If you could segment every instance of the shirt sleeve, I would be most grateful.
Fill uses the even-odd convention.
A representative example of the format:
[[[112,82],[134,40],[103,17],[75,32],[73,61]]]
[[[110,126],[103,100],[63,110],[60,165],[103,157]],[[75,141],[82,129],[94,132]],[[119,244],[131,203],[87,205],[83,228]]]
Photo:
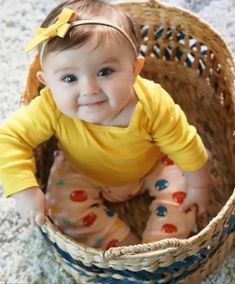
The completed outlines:
[[[55,105],[49,92],[44,89],[41,91],[41,95],[34,99],[32,101],[28,106],[23,106],[6,120],[0,128],[0,143],[1,147],[0,164],[0,180],[4,189],[4,195],[7,196],[33,186],[38,186],[38,183],[35,177],[35,162],[33,154],[33,150],[41,143],[49,139],[54,134],[57,118],[57,113]]]
[[[156,106],[153,113],[152,127],[151,128],[153,140],[163,153],[167,154],[174,162],[178,166],[184,171],[195,171],[202,167],[206,162],[208,158],[207,151],[195,127],[189,124],[185,115],[180,106],[174,103],[174,102],[167,92],[158,85],[156,88],[155,99],[154,103]]]

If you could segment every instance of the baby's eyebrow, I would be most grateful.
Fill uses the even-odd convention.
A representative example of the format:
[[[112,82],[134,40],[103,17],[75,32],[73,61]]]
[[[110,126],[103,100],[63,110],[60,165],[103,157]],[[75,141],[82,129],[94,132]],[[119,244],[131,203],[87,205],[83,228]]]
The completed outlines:
[[[110,58],[106,58],[100,61],[99,64],[100,65],[111,64],[115,63],[113,64],[117,64],[119,62],[117,58],[113,57],[108,57]],[[53,72],[53,74],[56,74],[62,72],[73,72],[74,70],[74,68],[72,67],[61,67],[63,66],[56,68]]]
[[[54,74],[61,72],[66,72],[73,71],[73,68],[71,67],[66,67],[62,68],[58,68],[53,71],[53,75]]]
[[[100,64],[114,63],[118,63],[118,59],[113,57],[109,57],[111,58],[106,58],[100,62],[102,63]]]

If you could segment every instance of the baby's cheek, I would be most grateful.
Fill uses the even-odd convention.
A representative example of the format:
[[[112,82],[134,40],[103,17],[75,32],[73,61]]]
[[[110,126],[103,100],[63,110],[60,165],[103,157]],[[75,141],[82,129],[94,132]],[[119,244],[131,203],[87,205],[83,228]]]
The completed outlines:
[[[77,116],[75,115],[78,111],[78,107],[77,100],[73,98],[66,98],[66,96],[62,96],[64,97],[56,97],[55,99],[55,103],[58,109],[63,113],[68,116],[73,118]]]

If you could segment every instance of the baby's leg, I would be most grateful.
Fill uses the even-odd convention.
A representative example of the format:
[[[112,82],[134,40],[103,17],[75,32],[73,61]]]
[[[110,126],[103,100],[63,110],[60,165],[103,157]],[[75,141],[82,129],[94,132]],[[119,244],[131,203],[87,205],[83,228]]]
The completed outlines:
[[[181,209],[181,205],[186,197],[186,188],[185,179],[178,167],[171,163],[167,165],[163,163],[159,163],[153,172],[147,177],[145,182],[151,196],[155,197],[150,207],[151,214],[146,227],[143,237],[143,242],[148,242],[161,240],[167,238],[187,238],[195,227],[196,223],[196,209],[193,205],[185,213]]]
[[[85,177],[75,172],[64,159],[61,152],[55,159],[49,178],[47,192],[46,194],[48,210],[48,214],[55,224],[63,232],[79,242],[91,247],[107,249],[112,246],[125,245],[131,244],[135,241],[132,237],[129,227],[122,221],[118,217],[114,212],[103,205],[103,201],[101,197],[99,188],[96,188],[92,181]]]

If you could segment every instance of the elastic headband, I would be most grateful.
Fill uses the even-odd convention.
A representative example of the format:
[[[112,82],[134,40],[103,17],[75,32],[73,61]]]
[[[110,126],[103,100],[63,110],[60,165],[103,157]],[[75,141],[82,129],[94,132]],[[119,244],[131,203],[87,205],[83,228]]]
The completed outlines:
[[[66,8],[64,8],[58,17],[58,20],[53,24],[46,28],[41,28],[37,29],[35,37],[26,45],[25,50],[27,52],[33,49],[39,45],[43,43],[43,45],[40,54],[40,61],[42,66],[42,56],[44,52],[45,47],[49,40],[55,37],[59,37],[64,38],[68,31],[72,28],[77,26],[88,25],[100,25],[109,27],[113,28],[118,31],[127,39],[134,51],[137,58],[138,53],[135,45],[131,38],[124,30],[117,26],[104,21],[98,20],[80,20],[72,21],[76,16],[76,11]]]

